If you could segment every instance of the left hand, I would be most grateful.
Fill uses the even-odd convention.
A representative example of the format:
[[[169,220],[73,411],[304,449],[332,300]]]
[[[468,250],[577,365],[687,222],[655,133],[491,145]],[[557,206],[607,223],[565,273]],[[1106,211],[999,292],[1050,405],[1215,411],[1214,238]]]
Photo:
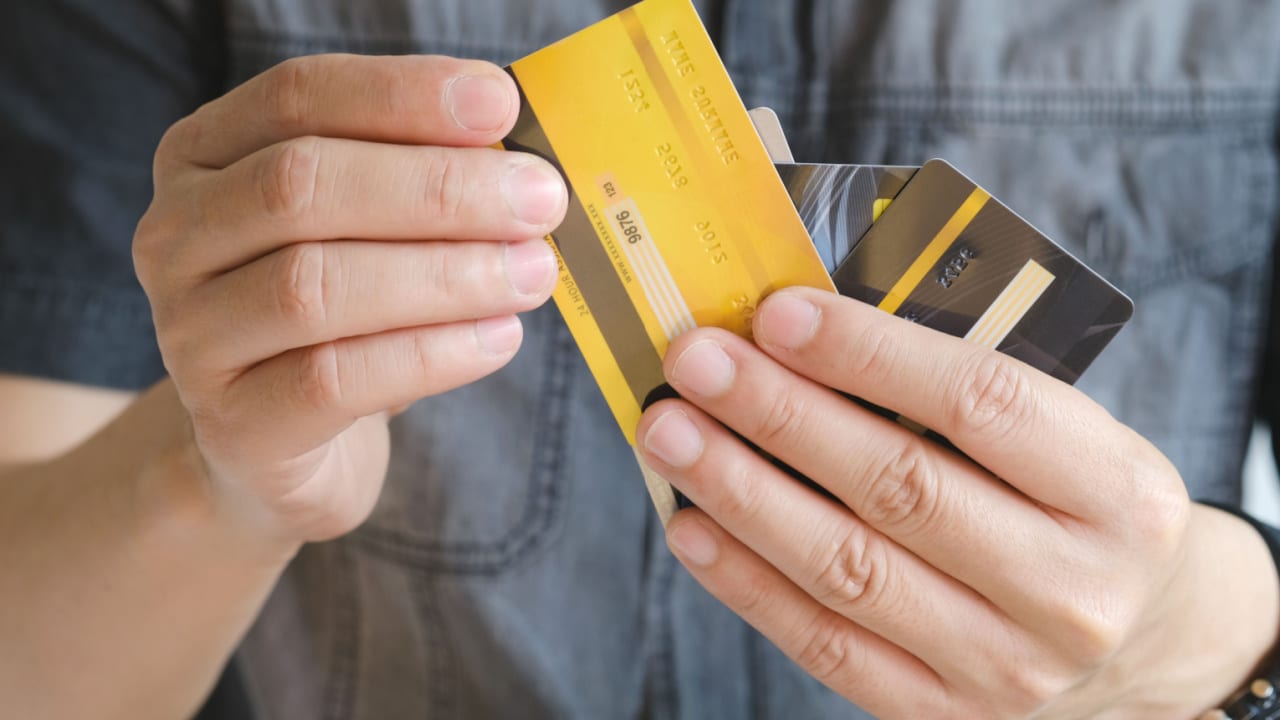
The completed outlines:
[[[1189,502],[1178,472],[1153,446],[1078,391],[1009,358],[829,293],[797,288],[776,293],[760,306],[754,328],[757,345],[720,329],[700,329],[678,339],[667,352],[666,376],[684,399],[661,402],[647,410],[636,434],[648,463],[699,506],[677,514],[668,525],[668,544],[699,581],[822,682],[881,718],[1173,718],[1194,716],[1240,687],[1275,642],[1279,593],[1271,557],[1256,532],[1235,518]],[[947,437],[968,459],[850,402],[831,388],[901,413]],[[806,488],[733,436],[732,429],[832,492],[836,503]]]

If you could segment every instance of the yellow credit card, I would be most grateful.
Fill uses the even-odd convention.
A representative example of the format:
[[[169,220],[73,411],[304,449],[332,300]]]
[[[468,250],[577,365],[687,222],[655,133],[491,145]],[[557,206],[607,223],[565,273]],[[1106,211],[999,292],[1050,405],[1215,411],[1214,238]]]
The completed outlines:
[[[538,154],[559,167],[569,183],[570,200],[565,222],[549,240],[561,260],[560,279],[554,298],[628,441],[634,444],[635,428],[647,398],[664,384],[661,362],[671,340],[696,326],[721,326],[748,337],[757,302],[774,289],[795,285],[835,289],[697,14],[688,0],[646,0],[512,64],[509,69],[523,93],[522,114],[503,147]]]

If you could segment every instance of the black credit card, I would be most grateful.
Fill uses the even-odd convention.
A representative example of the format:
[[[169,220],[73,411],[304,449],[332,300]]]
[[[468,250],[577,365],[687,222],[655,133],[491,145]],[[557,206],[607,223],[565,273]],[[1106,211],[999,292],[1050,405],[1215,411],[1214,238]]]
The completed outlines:
[[[832,276],[839,292],[907,319],[1003,352],[1066,382],[1073,384],[1134,313],[1130,299],[944,160],[931,160],[916,172],[838,266]]]

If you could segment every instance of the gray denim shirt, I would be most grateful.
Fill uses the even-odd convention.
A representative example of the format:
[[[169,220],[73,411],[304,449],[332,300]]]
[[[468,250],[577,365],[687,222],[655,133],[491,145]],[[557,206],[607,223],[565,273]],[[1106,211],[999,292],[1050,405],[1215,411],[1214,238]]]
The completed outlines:
[[[1175,462],[1195,497],[1238,502],[1241,458],[1255,404],[1277,207],[1276,118],[1280,85],[1280,4],[1261,0],[1016,1],[707,0],[697,3],[747,103],[777,108],[801,161],[911,163],[944,156],[1133,297],[1137,315],[1080,383],[1083,389],[1157,444]],[[762,718],[861,717],[703,592],[671,558],[625,443],[554,307],[528,316],[525,346],[509,368],[473,386],[421,402],[394,422],[394,452],[386,489],[369,522],[345,539],[305,548],[284,575],[237,656],[253,705],[264,719],[505,718]],[[164,127],[197,105],[290,56],[317,52],[442,53],[508,62],[622,8],[626,2],[596,0],[118,0],[112,3],[18,1],[16,26],[0,38],[0,179],[0,338],[0,369],[118,387],[140,387],[161,375],[147,308],[128,265],[131,228],[150,197],[149,158]]]

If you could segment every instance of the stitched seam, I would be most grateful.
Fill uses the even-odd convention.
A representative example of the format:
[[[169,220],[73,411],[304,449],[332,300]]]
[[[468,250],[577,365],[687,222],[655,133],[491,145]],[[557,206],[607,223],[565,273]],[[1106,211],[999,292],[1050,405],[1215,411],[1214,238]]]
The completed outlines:
[[[132,390],[151,385],[165,373],[156,342],[150,307],[139,289],[87,286],[67,280],[0,270],[0,327],[9,343],[0,352],[0,364],[11,371]],[[85,363],[81,350],[93,351],[95,362]]]
[[[423,646],[426,658],[426,677],[422,678],[427,691],[427,704],[430,711],[429,718],[448,718],[456,716],[457,702],[454,694],[457,687],[456,665],[452,660],[452,645],[447,634],[444,617],[437,605],[439,592],[437,586],[425,576],[420,575],[409,581],[414,601],[419,608],[424,630]]]
[[[1260,85],[1210,89],[1153,85],[1098,85],[1063,88],[1001,84],[946,84],[898,85],[817,81],[804,82],[745,74],[741,68],[733,68],[743,95],[760,93],[776,99],[777,110],[786,117],[832,112],[853,115],[845,124],[852,125],[874,122],[902,123],[924,118],[974,124],[1024,124],[1072,126],[1115,126],[1137,131],[1153,128],[1197,127],[1209,131],[1221,130],[1224,124],[1273,126],[1279,105],[1275,87]],[[346,37],[334,35],[305,35],[236,27],[231,45],[268,58],[309,52],[343,50],[378,53],[439,52],[447,54],[488,56],[513,60],[536,50],[536,44],[506,45],[449,41],[425,41],[389,36]],[[808,110],[796,111],[797,103]]]
[[[138,328],[150,328],[152,321],[150,307],[138,287],[97,286],[78,280],[74,281],[61,277],[0,271],[0,312],[0,316],[16,315],[25,318],[37,308],[44,308],[49,314],[64,318],[69,315],[98,319],[118,324],[127,322]]]
[[[742,629],[745,636],[745,644],[747,648],[748,675],[750,679],[749,694],[751,717],[756,718],[769,718],[769,683],[774,679],[768,671],[768,667],[761,636],[745,623]]]
[[[334,636],[330,654],[330,665],[324,703],[328,720],[350,720],[353,716],[357,686],[356,675],[359,667],[360,629],[360,610],[355,563],[345,542],[339,542],[332,545],[337,567],[331,577],[335,578],[334,620]]]
[[[679,713],[679,680],[674,635],[674,587],[676,575],[676,564],[664,559],[653,584],[654,597],[650,601],[655,632],[653,650],[648,663],[649,669],[652,716],[657,718],[676,717]]]
[[[1264,360],[1263,345],[1266,341],[1268,315],[1262,310],[1263,294],[1270,289],[1271,263],[1264,261],[1245,269],[1235,305],[1240,310],[1232,315],[1233,322],[1227,341],[1230,358],[1245,358],[1245,363],[1237,362],[1232,365],[1236,382],[1228,387],[1230,405],[1227,412],[1232,443],[1221,443],[1223,456],[1215,466],[1223,469],[1220,480],[1237,495],[1241,490],[1239,483],[1234,482],[1242,472],[1244,457],[1252,432],[1261,367]],[[1250,228],[1255,228],[1268,239],[1275,238],[1274,204],[1276,196],[1274,170],[1275,158],[1268,153],[1251,155],[1249,188],[1251,192],[1247,213]],[[1239,387],[1239,392],[1230,393],[1231,387]]]
[[[1074,86],[1066,88],[995,85],[934,85],[904,86],[828,83],[811,84],[804,94],[796,86],[748,76],[738,83],[741,91],[774,106],[785,120],[826,115],[841,119],[834,127],[854,127],[871,123],[898,124],[929,122],[937,124],[1020,125],[1125,129],[1132,131],[1190,129],[1208,133],[1235,132],[1241,127],[1251,127],[1261,134],[1274,127],[1280,104],[1273,88],[1256,85],[1211,89],[1165,86]],[[801,104],[805,96],[814,100]]]
[[[423,40],[401,36],[379,35],[354,36],[286,33],[255,28],[231,28],[231,46],[260,54],[278,54],[282,49],[301,50],[306,52],[352,50],[374,53],[419,53],[427,51],[445,54],[461,54],[470,53],[507,58],[514,60],[536,51],[541,46],[535,43],[509,44],[505,45],[470,42]]]

